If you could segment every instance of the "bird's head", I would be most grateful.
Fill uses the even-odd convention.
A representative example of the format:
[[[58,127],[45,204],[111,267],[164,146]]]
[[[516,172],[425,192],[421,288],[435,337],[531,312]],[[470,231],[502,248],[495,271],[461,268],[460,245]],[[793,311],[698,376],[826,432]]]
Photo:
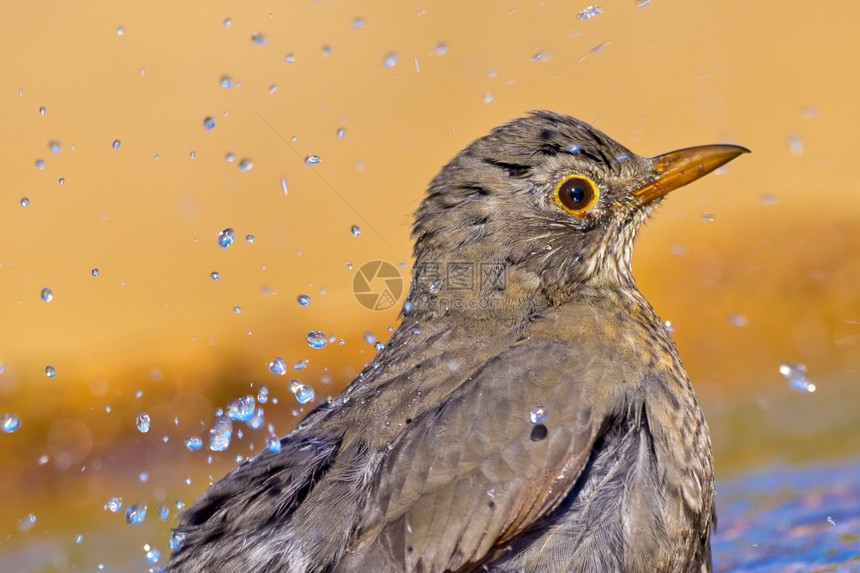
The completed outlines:
[[[414,229],[416,264],[413,296],[452,288],[451,274],[472,265],[472,285],[473,292],[487,286],[481,267],[494,265],[509,278],[516,277],[521,290],[529,281],[550,300],[566,299],[580,285],[588,283],[608,288],[634,286],[631,270],[632,245],[638,228],[659,201],[667,193],[706,174],[748,150],[732,145],[713,145],[685,149],[650,158],[641,157],[589,125],[571,117],[540,111],[499,127],[470,145],[449,163],[433,181],[417,213]]]

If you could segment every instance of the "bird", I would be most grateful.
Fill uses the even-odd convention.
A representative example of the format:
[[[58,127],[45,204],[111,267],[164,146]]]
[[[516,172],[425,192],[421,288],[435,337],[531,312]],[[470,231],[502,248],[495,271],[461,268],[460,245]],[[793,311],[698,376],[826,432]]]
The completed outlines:
[[[637,288],[632,271],[633,244],[640,227],[666,195],[750,150],[728,143],[690,147],[648,158],[636,154],[585,122],[555,112],[537,111],[499,126],[466,147],[434,177],[416,213],[413,231],[415,263],[399,326],[382,349],[341,394],[319,405],[280,441],[280,451],[262,450],[210,487],[181,517],[171,536],[172,554],[166,570],[175,573],[223,571],[252,572],[702,572],[712,570],[710,537],[716,521],[713,461],[708,426],[667,326]]]

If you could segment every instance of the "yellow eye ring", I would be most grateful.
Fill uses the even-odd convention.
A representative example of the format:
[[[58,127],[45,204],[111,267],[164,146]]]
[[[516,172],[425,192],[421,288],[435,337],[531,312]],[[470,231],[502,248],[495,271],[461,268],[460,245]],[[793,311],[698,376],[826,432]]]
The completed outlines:
[[[599,196],[599,192],[596,184],[589,178],[579,175],[573,175],[563,178],[556,186],[553,195],[554,201],[567,212],[578,217],[584,217],[597,203]]]

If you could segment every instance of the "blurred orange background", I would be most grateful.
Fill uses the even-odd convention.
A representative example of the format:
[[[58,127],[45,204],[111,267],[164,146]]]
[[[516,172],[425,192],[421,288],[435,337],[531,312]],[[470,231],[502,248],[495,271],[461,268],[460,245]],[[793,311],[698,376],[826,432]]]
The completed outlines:
[[[226,453],[186,450],[185,436],[205,437],[217,407],[266,385],[278,403],[265,403],[266,422],[284,435],[305,411],[286,388],[290,377],[314,386],[318,402],[338,392],[376,354],[365,333],[386,341],[400,308],[374,312],[357,303],[351,290],[354,273],[363,262],[382,259],[400,265],[408,283],[411,218],[431,177],[461,148],[493,127],[533,109],[550,109],[586,120],[644,156],[696,144],[731,142],[753,149],[722,172],[672,195],[641,234],[635,257],[638,284],[663,318],[668,319],[711,425],[719,477],[770,464],[847,458],[860,451],[857,380],[860,358],[860,178],[854,167],[860,114],[856,101],[857,7],[850,2],[827,5],[739,0],[711,3],[664,0],[601,3],[602,14],[578,20],[584,2],[323,2],[280,3],[6,3],[0,27],[0,103],[4,127],[0,171],[0,412],[19,416],[19,430],[0,434],[0,570],[59,571],[70,569],[140,570],[164,563],[177,500],[189,504],[242,457],[262,447],[267,431],[246,429]],[[777,370],[785,361],[805,364],[816,393],[793,392]],[[147,503],[149,515],[142,525],[126,525],[123,514],[130,503]],[[311,329],[336,338],[325,349],[311,349],[304,338]],[[291,367],[283,378],[269,372],[268,363],[278,355]],[[120,514],[102,509],[113,495],[125,499]],[[234,244],[219,248],[219,231],[235,229]],[[147,434],[134,427],[141,411],[153,420]],[[161,560],[146,562],[144,545],[161,550]],[[171,513],[162,523],[156,508],[164,503]]]

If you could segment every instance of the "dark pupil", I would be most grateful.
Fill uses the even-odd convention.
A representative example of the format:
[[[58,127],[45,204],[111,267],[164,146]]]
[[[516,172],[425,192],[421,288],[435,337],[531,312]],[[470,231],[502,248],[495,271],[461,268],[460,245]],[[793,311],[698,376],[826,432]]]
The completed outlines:
[[[579,179],[572,179],[562,184],[560,191],[560,198],[567,207],[574,209],[580,208],[589,201],[591,194],[591,190],[587,183]]]

